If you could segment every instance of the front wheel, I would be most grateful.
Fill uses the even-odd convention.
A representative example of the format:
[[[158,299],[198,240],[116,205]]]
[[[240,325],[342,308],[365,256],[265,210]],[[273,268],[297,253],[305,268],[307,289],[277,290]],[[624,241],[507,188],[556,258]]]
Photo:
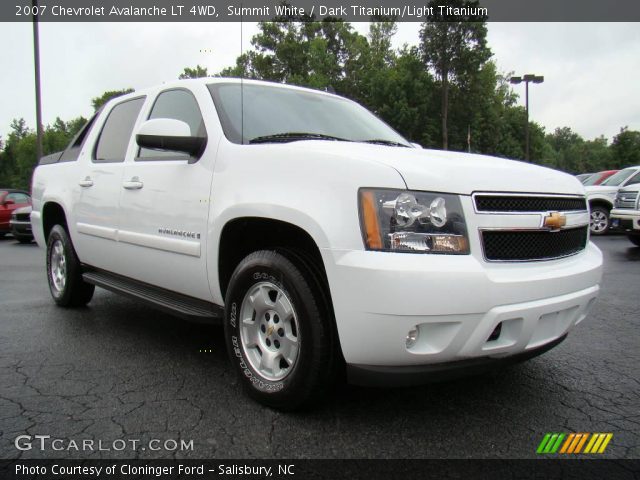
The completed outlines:
[[[82,278],[81,266],[74,249],[70,238],[65,229],[59,225],[55,225],[50,232],[47,242],[47,274],[50,291],[56,304],[63,307],[74,307],[86,305],[91,299],[95,289],[94,285],[86,283]]]
[[[333,367],[336,362],[333,345],[333,326],[327,306],[304,264],[275,251],[258,251],[247,256],[237,267],[232,275],[226,295],[225,334],[228,351],[246,392],[257,401],[271,407],[284,410],[298,409],[316,401],[325,393],[333,379]]]
[[[590,231],[592,235],[602,235],[606,233],[609,227],[609,211],[605,208],[600,206],[596,206],[591,208],[590,219]]]
[[[628,239],[636,246],[640,247],[640,235],[628,235]]]

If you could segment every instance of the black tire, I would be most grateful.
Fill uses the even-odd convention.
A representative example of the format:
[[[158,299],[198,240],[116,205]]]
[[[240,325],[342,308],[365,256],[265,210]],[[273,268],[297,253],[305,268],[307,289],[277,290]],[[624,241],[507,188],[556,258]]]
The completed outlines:
[[[32,242],[33,240],[33,238],[28,236],[15,236],[14,234],[14,236],[19,243],[24,244],[28,244]]]
[[[628,235],[628,239],[636,246],[640,247],[640,235]]]
[[[600,206],[593,206],[591,208],[590,231],[591,235],[603,235],[607,233],[609,229],[610,225],[610,212],[607,208]],[[602,221],[605,222],[603,227]],[[599,220],[601,221],[597,221],[596,218]]]
[[[5,237],[6,233],[2,232],[0,232],[0,239],[3,239]]]
[[[245,390],[250,397],[267,406],[282,410],[294,410],[307,407],[321,400],[333,382],[336,362],[335,333],[329,307],[326,303],[326,299],[317,287],[315,280],[303,262],[297,262],[295,256],[273,251],[256,251],[242,260],[233,273],[226,293],[224,329],[228,352]],[[281,372],[286,372],[284,378],[268,379],[250,359],[244,344],[241,329],[244,298],[259,285],[266,285],[265,289],[273,288],[269,295],[277,290],[288,300],[295,314],[296,322],[296,339],[299,343],[295,362],[284,367],[280,363]],[[264,322],[264,317],[250,306],[247,311],[253,314],[253,322]],[[269,330],[263,331],[262,336],[269,335]],[[261,343],[258,348],[269,348]],[[260,349],[259,357],[265,356]],[[282,335],[279,328],[277,335]]]
[[[83,281],[82,276],[81,265],[78,259],[69,236],[64,227],[55,224],[50,233],[47,242],[47,275],[50,291],[56,304],[62,307],[75,307],[84,306],[89,303],[93,296],[95,287]],[[54,281],[52,269],[52,257],[54,257],[54,250],[59,251],[64,258],[64,272],[59,276],[64,278],[64,282],[62,285]],[[61,249],[57,248],[61,245]]]

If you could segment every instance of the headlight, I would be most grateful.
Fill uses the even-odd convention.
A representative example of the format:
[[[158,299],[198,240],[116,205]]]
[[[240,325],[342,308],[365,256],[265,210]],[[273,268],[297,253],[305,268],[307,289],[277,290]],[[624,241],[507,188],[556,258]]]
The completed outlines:
[[[469,245],[465,221],[460,200],[457,195],[412,191],[377,189],[360,189],[359,196],[361,227],[367,250],[419,253],[461,254],[469,254]]]

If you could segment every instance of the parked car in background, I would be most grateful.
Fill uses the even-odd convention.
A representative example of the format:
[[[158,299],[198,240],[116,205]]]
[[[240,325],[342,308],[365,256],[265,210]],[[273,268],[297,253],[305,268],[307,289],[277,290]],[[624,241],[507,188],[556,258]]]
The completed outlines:
[[[640,185],[635,185],[632,187],[621,188],[618,192],[615,200],[614,207],[611,212],[611,229],[624,232],[635,246],[640,246]]]
[[[614,205],[615,199],[619,190],[624,187],[633,185],[640,184],[640,166],[632,166],[619,171],[605,180],[599,185],[589,186],[585,187],[587,198],[590,208],[590,230],[592,235],[600,235],[604,234],[608,231],[610,224],[610,213]]]
[[[12,236],[21,243],[30,243],[34,240],[32,231],[30,217],[32,208],[30,205],[22,208],[15,209],[12,214],[10,222]]]
[[[6,188],[4,189],[0,188],[0,238],[1,238],[11,231],[10,222],[11,216],[14,210],[31,205],[31,198],[26,191]]]
[[[611,176],[618,172],[620,170],[607,170],[605,171],[598,172],[591,175],[587,178],[582,181],[583,185],[588,186],[599,185]]]
[[[584,184],[584,182],[592,176],[596,174],[592,173],[582,173],[584,174],[580,174],[576,175],[576,178]]]

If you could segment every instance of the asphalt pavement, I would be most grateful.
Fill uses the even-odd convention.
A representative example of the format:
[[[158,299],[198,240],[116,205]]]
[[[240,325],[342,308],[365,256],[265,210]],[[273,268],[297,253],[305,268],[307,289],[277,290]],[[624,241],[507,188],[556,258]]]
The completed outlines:
[[[374,389],[344,386],[330,395],[326,403],[307,413],[284,414],[262,407],[244,396],[228,361],[221,328],[191,324],[114,294],[98,289],[88,309],[68,310],[56,307],[49,295],[44,268],[44,252],[35,245],[21,245],[9,237],[0,241],[0,458],[477,458],[531,458],[546,432],[610,432],[614,435],[603,456],[609,458],[640,458],[640,250],[621,235],[595,239],[605,256],[605,273],[601,294],[589,318],[577,327],[561,345],[534,360],[480,376],[404,389]]]

